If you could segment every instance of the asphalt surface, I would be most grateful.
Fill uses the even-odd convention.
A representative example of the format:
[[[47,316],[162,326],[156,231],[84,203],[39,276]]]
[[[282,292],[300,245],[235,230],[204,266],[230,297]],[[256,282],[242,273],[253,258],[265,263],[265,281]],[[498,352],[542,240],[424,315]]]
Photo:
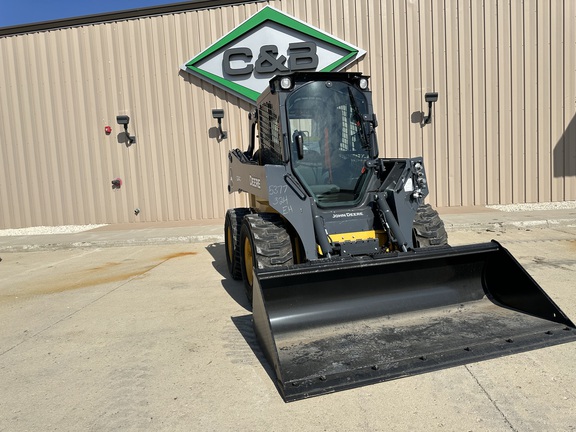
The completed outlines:
[[[228,278],[223,246],[222,221],[199,225],[185,223],[109,226],[74,234],[0,237],[0,431],[156,430],[177,431],[283,431],[290,430],[313,431],[572,431],[576,430],[576,343],[565,344],[285,404],[275,387],[273,372],[262,355],[252,331],[251,316],[241,283]],[[576,209],[508,213],[486,209],[440,209],[452,245],[477,243],[496,239],[508,248],[550,297],[574,322],[576,315]]]

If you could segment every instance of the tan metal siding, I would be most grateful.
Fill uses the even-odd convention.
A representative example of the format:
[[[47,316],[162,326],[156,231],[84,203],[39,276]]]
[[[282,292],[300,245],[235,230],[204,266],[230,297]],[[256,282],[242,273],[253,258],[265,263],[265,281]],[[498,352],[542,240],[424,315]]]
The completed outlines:
[[[231,147],[247,148],[249,104],[179,70],[179,66],[265,6],[265,2],[245,4],[88,25],[0,38],[0,228],[45,225],[223,218],[226,208],[243,205],[246,198],[227,194],[226,156]],[[421,0],[300,1],[276,0],[269,4],[368,51],[365,57],[348,69],[371,74],[381,155],[388,157],[424,156],[432,192],[429,201],[436,206],[461,206],[519,202],[576,200],[576,30],[576,3],[571,1]],[[116,122],[116,115],[127,114],[131,119],[129,130],[138,140],[129,147],[117,141],[123,130]],[[211,108],[223,108],[227,112],[223,124],[230,138],[217,142]],[[433,123],[422,127],[420,121],[427,111],[423,93],[438,91]],[[111,181],[118,176],[125,182],[120,190],[112,190]],[[106,124],[114,128],[110,137],[103,134]]]
[[[448,173],[449,152],[448,127],[448,122],[451,117],[447,114],[450,103],[450,94],[447,90],[449,83],[447,79],[447,48],[446,17],[443,8],[432,6],[432,23],[433,31],[432,36],[434,57],[433,68],[434,85],[424,90],[434,90],[438,92],[441,103],[436,103],[432,126],[428,128],[434,131],[434,141],[429,141],[425,144],[433,147],[435,151],[435,158],[424,161],[427,167],[435,166],[435,175],[429,181],[433,195],[430,202],[449,204],[450,191],[449,187],[450,183]]]
[[[484,19],[483,23],[485,30],[485,63],[483,68],[478,73],[485,73],[486,91],[486,115],[485,119],[486,135],[486,141],[484,144],[486,149],[487,199],[487,204],[498,204],[502,202],[500,199],[500,180],[499,153],[500,149],[499,94],[499,82],[498,53],[498,33],[496,29],[498,28],[498,14],[496,2],[486,2],[484,10]]]
[[[538,92],[530,84],[538,82],[538,51],[537,34],[529,29],[537,29],[537,0],[530,0],[525,2],[524,18],[525,78],[524,98],[525,102],[523,106],[524,118],[525,151],[523,163],[525,188],[524,189],[525,194],[524,199],[527,202],[535,202],[539,201],[538,180],[538,157]]]
[[[563,23],[563,10],[562,6],[564,2],[558,2],[560,7],[551,8],[551,23],[550,27],[551,35],[551,56],[550,60],[551,72],[551,86],[550,90],[551,104],[551,119],[550,123],[551,129],[551,145],[555,145],[550,170],[547,174],[553,173],[552,177],[551,192],[551,198],[555,200],[564,195],[564,178],[559,174],[563,172],[564,156],[564,139],[563,134],[564,130],[564,58],[565,54],[563,37],[564,33]]]
[[[565,51],[564,66],[564,125],[565,129],[564,136],[565,155],[564,159],[565,163],[563,173],[565,184],[564,196],[572,197],[576,197],[576,159],[576,25],[576,2],[572,1],[564,1],[564,22],[563,26],[564,30]],[[568,180],[568,176],[572,181]]]
[[[537,47],[538,51],[537,64],[537,75],[539,83],[537,87],[537,96],[538,104],[536,109],[538,130],[537,137],[537,169],[536,173],[538,186],[538,201],[551,201],[552,162],[550,149],[551,141],[551,57],[551,30],[550,9],[537,6]]]
[[[469,22],[471,29],[471,72],[472,76],[471,95],[471,111],[468,119],[471,123],[470,131],[473,162],[473,170],[471,174],[473,179],[473,205],[486,205],[488,200],[488,181],[487,160],[488,156],[486,147],[487,139],[487,100],[486,69],[486,29],[484,19],[484,6],[482,2],[472,1]]]

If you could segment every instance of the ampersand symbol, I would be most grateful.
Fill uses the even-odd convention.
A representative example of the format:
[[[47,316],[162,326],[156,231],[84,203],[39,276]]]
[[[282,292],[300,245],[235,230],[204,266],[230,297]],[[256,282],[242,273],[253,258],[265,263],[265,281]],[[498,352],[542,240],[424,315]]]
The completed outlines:
[[[266,45],[261,47],[258,59],[257,59],[255,68],[257,72],[262,73],[287,72],[290,70],[285,65],[286,57],[282,55],[278,57],[278,48],[274,45]]]

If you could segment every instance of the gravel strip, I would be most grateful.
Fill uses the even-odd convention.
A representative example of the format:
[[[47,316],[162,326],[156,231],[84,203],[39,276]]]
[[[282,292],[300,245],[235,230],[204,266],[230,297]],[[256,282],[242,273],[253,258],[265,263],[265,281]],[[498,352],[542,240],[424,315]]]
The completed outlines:
[[[566,201],[564,202],[534,203],[519,204],[497,205],[490,205],[485,207],[506,212],[530,211],[547,210],[570,209],[576,209],[576,201]]]
[[[0,237],[5,236],[20,236],[41,235],[64,234],[71,234],[90,230],[107,225],[105,224],[92,224],[90,225],[78,225],[56,226],[43,226],[14,229],[8,229],[0,230]]]

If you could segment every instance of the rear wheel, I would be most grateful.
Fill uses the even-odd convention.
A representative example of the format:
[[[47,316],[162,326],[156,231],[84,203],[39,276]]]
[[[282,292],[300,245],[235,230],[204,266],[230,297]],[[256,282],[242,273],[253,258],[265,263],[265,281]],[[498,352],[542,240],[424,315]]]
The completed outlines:
[[[448,236],[443,223],[437,211],[432,208],[429,204],[419,206],[416,214],[413,225],[414,245],[421,248],[437,246],[443,246],[448,245]]]
[[[249,214],[249,209],[245,208],[238,208],[234,209],[229,209],[226,214],[224,232],[225,230],[225,248],[227,264],[229,272],[233,279],[238,280],[242,279],[240,245],[240,233],[242,221],[245,215]]]
[[[282,219],[279,215],[270,213],[248,214],[243,220],[240,232],[240,239],[241,271],[247,298],[251,303],[253,296],[253,271],[259,269],[290,266],[294,264],[291,239]]]

